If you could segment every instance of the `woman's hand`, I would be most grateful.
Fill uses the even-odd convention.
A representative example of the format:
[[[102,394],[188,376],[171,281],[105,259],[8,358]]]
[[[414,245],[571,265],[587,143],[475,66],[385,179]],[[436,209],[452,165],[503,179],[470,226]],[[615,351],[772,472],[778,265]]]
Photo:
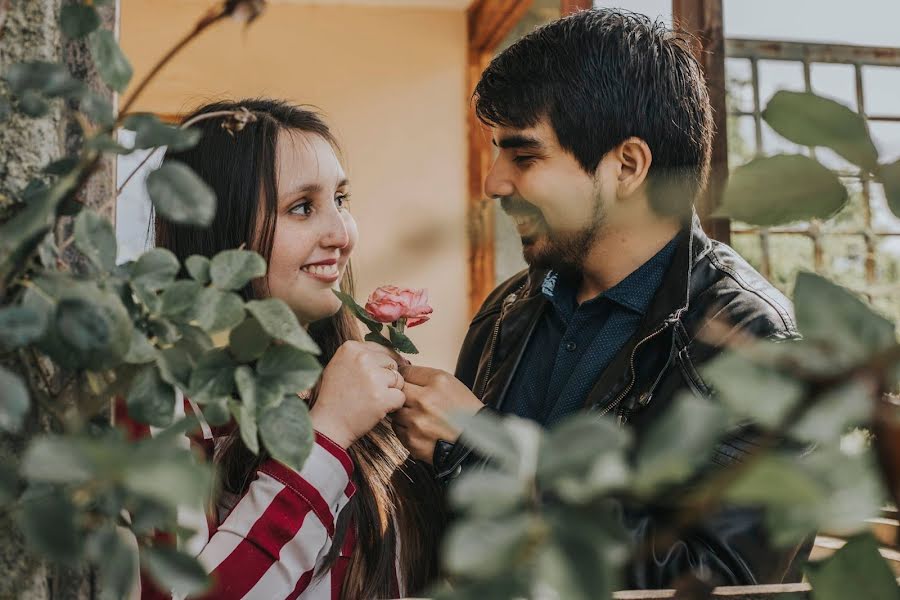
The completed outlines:
[[[316,430],[346,448],[367,433],[388,414],[403,406],[406,397],[402,391],[404,381],[398,370],[398,356],[390,350],[376,343],[349,341],[340,347],[324,370],[320,391],[310,414],[313,426]]]

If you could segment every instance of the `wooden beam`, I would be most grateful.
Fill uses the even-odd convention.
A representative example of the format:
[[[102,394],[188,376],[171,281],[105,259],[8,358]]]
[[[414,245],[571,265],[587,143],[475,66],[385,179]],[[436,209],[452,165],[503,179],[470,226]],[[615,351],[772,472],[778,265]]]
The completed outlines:
[[[468,148],[468,196],[467,219],[469,258],[469,301],[470,315],[474,315],[485,298],[495,286],[495,248],[494,209],[492,201],[484,198],[483,183],[492,159],[492,151],[488,133],[475,115],[471,102],[467,102]],[[466,93],[469,100],[484,70],[494,55],[496,48],[529,9],[534,0],[477,0],[468,10],[468,57]]]
[[[562,17],[578,11],[588,9],[593,7],[593,0],[560,0],[560,13]]]
[[[493,53],[497,46],[527,11],[534,0],[477,0],[467,11],[469,30],[469,48],[478,52],[486,52]]]
[[[730,223],[728,219],[713,219],[708,216],[720,205],[728,177],[727,122],[725,65],[725,39],[723,29],[722,0],[673,0],[673,14],[676,27],[696,37],[701,45],[695,45],[695,55],[703,69],[713,110],[715,130],[713,141],[710,181],[706,191],[697,201],[697,210],[703,220],[704,228],[711,237],[726,243],[730,243]]]

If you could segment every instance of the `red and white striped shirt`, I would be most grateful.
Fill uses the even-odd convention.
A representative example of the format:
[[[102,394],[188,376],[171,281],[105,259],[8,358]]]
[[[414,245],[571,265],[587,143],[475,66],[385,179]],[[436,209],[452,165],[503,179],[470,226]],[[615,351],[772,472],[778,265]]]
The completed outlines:
[[[214,588],[207,597],[221,599],[269,599],[293,598],[335,600],[339,598],[355,540],[351,530],[336,561],[327,573],[321,573],[322,562],[329,552],[337,518],[356,490],[352,482],[353,464],[346,450],[322,435],[316,433],[316,442],[302,470],[298,472],[272,459],[265,461],[244,496],[232,507],[220,505],[220,512],[229,512],[197,557],[214,579]]]
[[[322,565],[331,548],[336,521],[356,490],[351,480],[355,468],[346,449],[317,432],[314,445],[310,455],[299,472],[271,458],[261,465],[244,495],[240,497],[225,495],[217,502],[217,515],[207,515],[208,528],[202,527],[183,550],[199,553],[197,558],[211,575],[214,587],[203,596],[204,600],[260,599],[339,600],[351,555],[356,545],[355,528],[349,527],[338,556],[327,572],[322,573]],[[215,432],[205,422],[197,406],[186,399],[176,404],[187,412],[193,412],[201,421],[201,431],[190,439],[211,460]],[[124,412],[124,403],[118,403],[116,421],[135,437],[153,434],[150,430],[131,421]],[[162,593],[141,573],[141,599],[156,600],[170,595]],[[197,528],[197,507],[187,507],[179,511],[179,524]],[[405,592],[396,555],[393,586],[398,598]]]

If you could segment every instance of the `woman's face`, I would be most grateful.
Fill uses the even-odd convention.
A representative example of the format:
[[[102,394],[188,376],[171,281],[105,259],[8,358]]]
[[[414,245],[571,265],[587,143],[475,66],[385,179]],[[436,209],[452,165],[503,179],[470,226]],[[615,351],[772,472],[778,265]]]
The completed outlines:
[[[278,198],[277,218],[267,278],[270,295],[285,301],[297,315],[301,323],[307,324],[333,315],[340,309],[341,303],[331,290],[338,288],[358,235],[356,223],[349,211],[349,183],[332,146],[319,135],[296,131],[282,131],[277,138],[276,167]]]

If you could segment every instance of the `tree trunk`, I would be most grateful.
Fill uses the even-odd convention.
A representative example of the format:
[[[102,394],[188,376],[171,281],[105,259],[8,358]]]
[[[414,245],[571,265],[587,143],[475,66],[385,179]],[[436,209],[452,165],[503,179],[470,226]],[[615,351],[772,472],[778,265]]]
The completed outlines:
[[[93,67],[86,41],[66,40],[59,30],[59,16],[61,5],[75,0],[0,0],[0,73],[16,62],[39,60],[65,63],[74,75],[112,100],[111,94],[100,82]],[[75,152],[81,143],[81,132],[68,109],[57,102],[47,116],[37,119],[28,118],[14,112],[0,128],[0,208],[14,200],[20,192],[49,162]],[[15,510],[0,513],[0,598],[37,599],[89,599],[97,596],[91,570],[87,568],[65,567],[49,564],[27,551],[21,534],[15,524]],[[17,465],[31,436],[47,431],[50,425],[32,417],[21,435],[0,435],[0,464]],[[99,168],[80,199],[87,205],[98,206],[115,191],[115,162],[107,158]],[[113,28],[117,22],[118,1],[109,6],[98,7],[106,28]],[[72,228],[68,219],[57,229],[57,239],[67,236]],[[74,398],[59,398],[61,405],[71,404]],[[8,94],[5,84],[0,80],[0,95]]]

